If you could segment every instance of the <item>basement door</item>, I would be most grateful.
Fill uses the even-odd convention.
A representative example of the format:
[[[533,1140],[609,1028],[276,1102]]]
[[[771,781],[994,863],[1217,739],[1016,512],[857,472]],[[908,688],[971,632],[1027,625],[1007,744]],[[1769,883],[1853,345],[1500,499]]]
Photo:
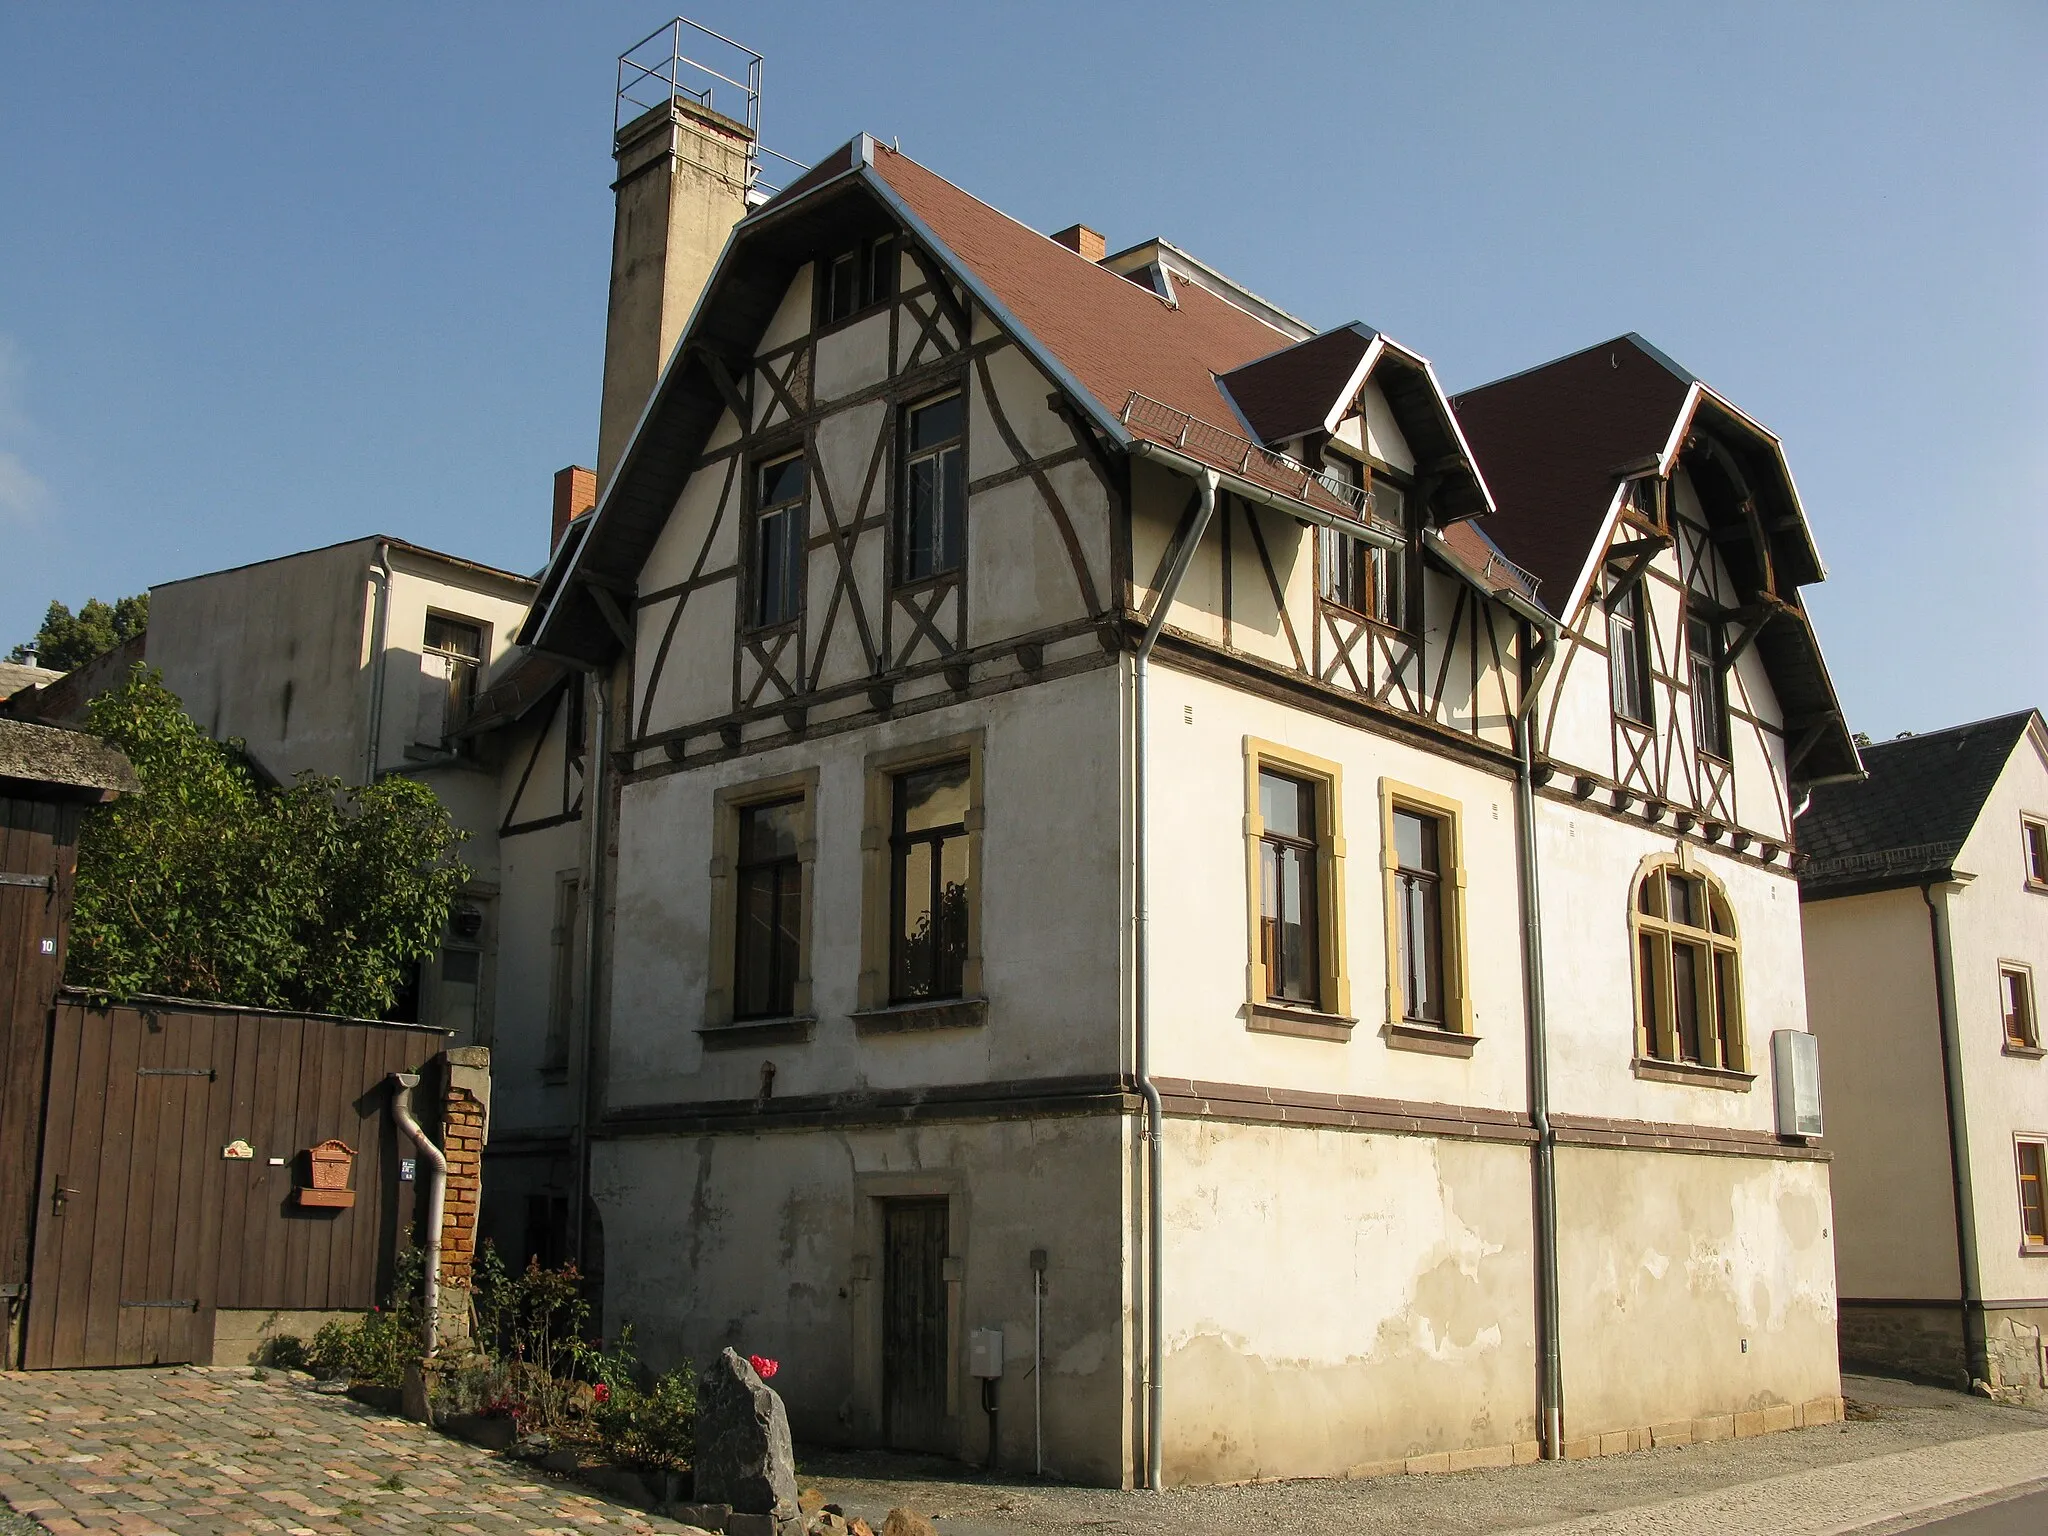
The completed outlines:
[[[948,1201],[942,1198],[884,1201],[883,1380],[885,1441],[892,1450],[943,1451],[951,1449],[946,1408],[947,1334],[946,1256],[948,1252]]]

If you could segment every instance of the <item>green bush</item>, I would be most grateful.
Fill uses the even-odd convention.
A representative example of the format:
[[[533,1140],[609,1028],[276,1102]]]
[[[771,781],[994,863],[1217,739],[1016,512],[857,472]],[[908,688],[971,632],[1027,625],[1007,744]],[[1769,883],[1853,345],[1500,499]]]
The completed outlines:
[[[616,1463],[645,1471],[679,1471],[689,1466],[693,1452],[697,1397],[693,1371],[687,1363],[659,1376],[644,1387],[627,1380],[617,1384],[605,1383],[606,1390],[593,1410],[593,1423],[601,1449]]]
[[[306,1351],[306,1368],[322,1379],[346,1377],[353,1382],[394,1388],[402,1385],[406,1368],[422,1360],[424,1255],[410,1248],[399,1254],[390,1302],[354,1320],[329,1322],[319,1330]]]
[[[260,1363],[280,1370],[305,1371],[310,1369],[308,1347],[303,1339],[294,1335],[277,1335],[268,1341],[261,1353]]]

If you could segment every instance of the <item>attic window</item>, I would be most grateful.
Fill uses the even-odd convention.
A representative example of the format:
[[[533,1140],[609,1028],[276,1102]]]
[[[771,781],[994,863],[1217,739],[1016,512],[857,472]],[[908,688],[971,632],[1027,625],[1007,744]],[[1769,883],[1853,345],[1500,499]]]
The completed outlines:
[[[1653,476],[1647,476],[1628,481],[1624,508],[1631,518],[1655,529],[1662,530],[1664,526],[1665,481]]]
[[[823,263],[825,296],[824,321],[828,324],[840,322],[893,297],[895,291],[896,255],[894,236],[884,235],[838,253]]]

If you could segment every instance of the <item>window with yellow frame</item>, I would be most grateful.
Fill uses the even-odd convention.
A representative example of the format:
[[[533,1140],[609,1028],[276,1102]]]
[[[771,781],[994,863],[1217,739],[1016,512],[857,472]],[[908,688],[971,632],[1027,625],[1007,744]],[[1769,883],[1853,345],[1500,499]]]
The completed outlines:
[[[1657,856],[1639,869],[1630,907],[1635,976],[1637,1056],[1640,1060],[1738,1073],[1750,1071],[1743,1027],[1739,942],[1731,906],[1721,883],[1694,863],[1689,844],[1676,856]]]
[[[1467,973],[1462,809],[1461,802],[1417,787],[1382,778],[1380,788],[1389,1037],[1471,1037],[1473,1017]]]
[[[1254,1030],[1345,1040],[1351,1029],[1349,979],[1345,968],[1341,767],[1335,762],[1254,737],[1245,737],[1248,942],[1247,1018]]]

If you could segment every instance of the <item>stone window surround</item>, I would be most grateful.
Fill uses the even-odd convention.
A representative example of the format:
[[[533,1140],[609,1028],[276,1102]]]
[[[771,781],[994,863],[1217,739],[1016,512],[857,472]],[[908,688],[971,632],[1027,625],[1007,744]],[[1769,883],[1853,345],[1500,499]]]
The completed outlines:
[[[977,1026],[985,1021],[987,1012],[983,986],[983,844],[985,824],[985,731],[977,729],[868,753],[863,760],[864,810],[860,844],[862,861],[861,964],[857,987],[856,1024],[885,1028],[900,1015],[911,1027],[928,1028],[947,1022]],[[969,804],[965,819],[968,846],[968,945],[963,965],[961,998],[893,1006],[890,998],[891,850],[895,779],[902,773],[963,757],[969,763]]]
[[[2043,1163],[2048,1165],[2048,1136],[2041,1133],[2015,1133],[2013,1137],[2015,1183],[2014,1192],[2019,1208],[2021,1235],[2019,1254],[2024,1257],[2048,1257],[2048,1243],[2035,1243],[2028,1240],[2025,1228],[2024,1205],[2020,1190],[2021,1165],[2020,1160],[2021,1148],[2028,1146],[2042,1148]]]
[[[1387,1020],[1381,1032],[1390,1048],[1469,1057],[1477,1040],[1469,979],[1466,915],[1467,870],[1464,858],[1463,807],[1458,800],[1386,777],[1380,778],[1381,852],[1387,979]],[[1440,826],[1439,865],[1444,908],[1441,915],[1445,1023],[1440,1028],[1404,1018],[1399,932],[1398,871],[1394,824],[1395,813],[1403,809],[1435,818]]]
[[[2044,839],[2048,839],[2048,814],[2023,810],[2020,815],[2022,838],[2022,866],[2023,882],[2027,890],[2048,895],[2048,879],[2036,878],[2033,872],[2033,838],[2035,829],[2039,829]]]
[[[1349,1039],[1356,1020],[1351,1014],[1350,983],[1345,953],[1344,882],[1345,841],[1342,820],[1342,765],[1250,734],[1243,738],[1245,797],[1243,832],[1246,853],[1247,951],[1245,1019],[1249,1031],[1342,1042]],[[1262,902],[1261,843],[1266,827],[1259,809],[1259,777],[1265,767],[1308,784],[1314,793],[1318,820],[1316,873],[1318,965],[1318,1008],[1289,1004],[1269,998],[1265,966],[1259,957]]]
[[[811,966],[814,878],[817,849],[816,823],[819,770],[814,767],[722,787],[714,795],[713,851],[709,862],[710,910],[710,951],[703,1017],[704,1032],[733,1030],[748,1032],[814,1021]],[[802,802],[798,854],[800,870],[798,971],[794,986],[794,1011],[789,1019],[733,1021],[738,889],[735,877],[741,811],[747,807],[801,796]]]
[[[1996,964],[1999,992],[1997,1005],[2000,1019],[2000,1036],[2003,1054],[2026,1059],[2037,1059],[2048,1053],[2041,1045],[2032,965],[2026,962],[2001,957]],[[2015,1041],[2007,1031],[2005,1024],[2005,979],[2009,974],[2021,978],[2027,1040],[2023,1042]]]
[[[1634,1075],[1643,1080],[1670,1082],[1748,1093],[1757,1075],[1751,1069],[1743,995],[1740,927],[1724,883],[1699,863],[1691,844],[1681,841],[1672,853],[1653,853],[1641,859],[1627,889],[1631,992],[1634,1017]],[[1691,1063],[1659,1056],[1647,1048],[1648,1021],[1643,1018],[1641,967],[1641,937],[1644,922],[1636,901],[1644,881],[1658,870],[1673,867],[1705,884],[1709,901],[1719,898],[1727,915],[1730,932],[1726,935],[1735,958],[1737,984],[1732,1001],[1730,1039],[1736,1059],[1732,1064]],[[1712,1021],[1701,1019],[1703,1041]],[[1657,932],[1667,931],[1660,920],[1651,918]]]

